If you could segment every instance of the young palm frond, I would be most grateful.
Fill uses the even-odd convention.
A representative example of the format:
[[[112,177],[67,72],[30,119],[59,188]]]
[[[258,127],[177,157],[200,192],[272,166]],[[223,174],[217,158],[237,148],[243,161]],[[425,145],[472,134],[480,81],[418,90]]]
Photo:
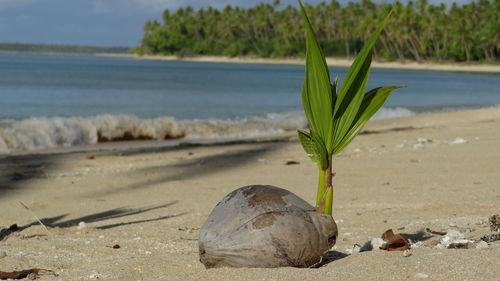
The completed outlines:
[[[304,7],[299,0],[305,23],[307,37],[306,48],[306,74],[302,89],[302,102],[310,130],[306,131],[299,130],[298,137],[304,149],[311,159],[317,164],[320,171],[319,176],[316,205],[317,211],[322,213],[331,214],[333,197],[332,188],[332,160],[333,156],[340,153],[354,138],[368,121],[382,106],[390,94],[397,86],[383,86],[365,92],[369,76],[372,57],[372,50],[376,41],[386,24],[392,12],[387,15],[372,34],[359,53],[350,68],[339,90],[338,85],[338,77],[331,83],[329,72],[323,53],[319,45]]]

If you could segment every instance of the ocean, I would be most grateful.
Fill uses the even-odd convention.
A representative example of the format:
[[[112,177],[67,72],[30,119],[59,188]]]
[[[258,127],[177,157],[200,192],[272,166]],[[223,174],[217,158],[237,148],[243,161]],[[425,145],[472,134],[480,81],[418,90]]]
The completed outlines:
[[[113,140],[192,138],[210,138],[249,137],[279,133],[306,127],[306,121],[301,108],[300,90],[304,75],[303,66],[206,63],[138,60],[133,58],[78,55],[18,53],[0,53],[0,153],[95,143]],[[380,119],[407,116],[423,113],[500,106],[500,76],[492,74],[479,74],[372,69],[369,88],[384,85],[408,86],[394,91],[384,108],[373,118]],[[339,76],[341,81],[347,72],[347,68],[331,68],[331,77]]]

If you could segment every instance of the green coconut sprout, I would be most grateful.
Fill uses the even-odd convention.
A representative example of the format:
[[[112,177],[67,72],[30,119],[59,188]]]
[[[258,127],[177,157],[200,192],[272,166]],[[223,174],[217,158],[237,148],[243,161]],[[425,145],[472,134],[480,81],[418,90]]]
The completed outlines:
[[[309,127],[309,131],[299,130],[298,137],[306,153],[317,165],[319,169],[319,176],[316,203],[316,211],[332,215],[333,190],[332,181],[332,158],[341,152],[354,138],[368,121],[382,106],[390,94],[398,86],[388,86],[378,87],[365,93],[368,82],[372,57],[373,47],[378,37],[389,19],[391,11],[382,21],[367,41],[352,64],[339,90],[338,77],[332,83],[330,77],[328,68],[322,51],[318,43],[313,29],[303,5],[299,0],[304,19],[307,34],[306,53],[305,79],[302,88],[302,102]]]

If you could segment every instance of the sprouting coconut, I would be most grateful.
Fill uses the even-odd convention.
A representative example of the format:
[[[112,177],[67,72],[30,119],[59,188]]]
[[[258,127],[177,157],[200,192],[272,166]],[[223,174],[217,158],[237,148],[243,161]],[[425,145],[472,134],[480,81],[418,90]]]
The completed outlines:
[[[224,266],[241,267],[277,267],[286,266],[303,267],[312,265],[318,262],[321,255],[329,250],[335,243],[337,235],[337,228],[332,216],[316,212],[315,208],[296,195],[284,189],[272,186],[255,185],[240,188],[227,195],[213,210],[200,232],[200,260],[207,268]]]
[[[217,204],[200,231],[199,244],[200,261],[208,268],[228,266],[233,267],[280,267],[284,266],[307,267],[319,262],[324,254],[335,244],[337,236],[337,227],[332,217],[333,190],[332,185],[332,164],[333,156],[341,152],[361,130],[366,123],[382,106],[392,91],[399,87],[393,86],[376,88],[365,93],[371,64],[373,46],[390,17],[389,13],[364,45],[349,70],[339,92],[338,87],[338,77],[331,83],[327,65],[303,5],[299,2],[304,18],[307,33],[306,54],[306,75],[302,90],[302,102],[310,130],[297,132],[299,139],[308,156],[317,164],[319,171],[316,205],[312,206],[296,195],[284,189],[272,186],[257,185],[242,187],[230,193]]]

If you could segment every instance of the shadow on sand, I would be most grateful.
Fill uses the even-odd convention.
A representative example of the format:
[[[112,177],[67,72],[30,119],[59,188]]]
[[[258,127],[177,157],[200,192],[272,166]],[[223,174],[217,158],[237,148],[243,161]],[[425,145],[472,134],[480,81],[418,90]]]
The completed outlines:
[[[19,191],[19,187],[24,183],[30,180],[40,178],[47,178],[46,170],[47,171],[51,169],[55,162],[56,155],[50,154],[40,155],[35,154],[35,155],[0,156],[0,196],[5,196],[13,192]]]
[[[169,164],[145,167],[129,172],[124,176],[136,179],[140,179],[147,175],[149,176],[143,180],[133,180],[131,184],[124,186],[99,192],[92,192],[87,197],[103,196],[131,190],[147,188],[156,185],[172,181],[179,181],[199,178],[208,175],[212,175],[221,172],[225,172],[255,161],[270,152],[275,151],[283,147],[283,143],[271,142],[266,143],[257,143],[253,144],[249,147],[241,148],[229,145],[226,150],[211,155],[198,157],[194,155],[192,159],[188,159],[180,160],[173,164]],[[187,154],[190,149],[186,149]]]
[[[73,227],[79,224],[79,222],[92,223],[135,215],[147,212],[152,210],[164,208],[171,206],[178,203],[178,200],[165,204],[141,208],[132,209],[128,208],[117,208],[80,217],[73,219],[65,220],[63,219],[69,215],[67,214],[60,215],[52,217],[39,219],[46,227],[55,227],[64,228]],[[95,227],[98,229],[108,229],[121,226],[169,219],[187,214],[187,212],[182,213],[158,217],[151,219],[136,220],[102,225]],[[17,231],[21,231],[35,225],[39,225],[39,221],[34,221],[25,225],[21,226],[14,225],[7,229],[0,230],[0,241],[12,233]]]
[[[319,268],[324,266],[332,262],[348,257],[350,255],[341,252],[335,251],[328,251],[322,258],[322,260],[318,263],[312,266],[311,268]]]

